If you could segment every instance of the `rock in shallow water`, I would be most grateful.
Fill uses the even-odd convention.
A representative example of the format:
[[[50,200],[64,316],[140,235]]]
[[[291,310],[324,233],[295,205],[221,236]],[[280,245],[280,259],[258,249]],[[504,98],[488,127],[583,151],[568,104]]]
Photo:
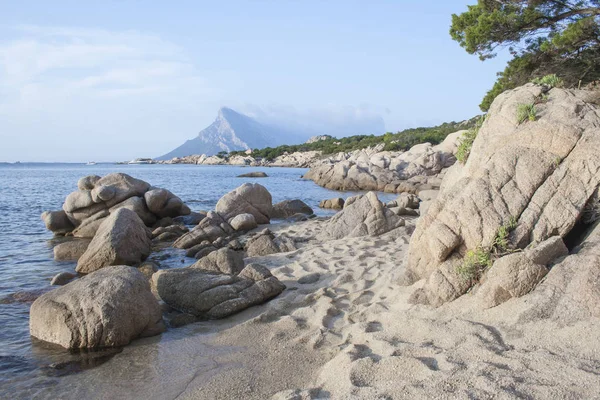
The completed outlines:
[[[273,208],[271,195],[266,188],[261,185],[257,184],[246,183],[223,196],[217,203],[215,210],[227,221],[240,214],[248,213],[253,215],[258,224],[269,224]]]
[[[86,251],[79,259],[76,271],[82,273],[89,273],[104,267],[114,265],[133,265],[145,259],[151,253],[151,243],[147,229],[141,219],[133,211],[123,208],[109,216],[100,226],[96,235],[89,245]]]
[[[254,171],[256,172],[251,172],[239,175],[236,177],[241,178],[247,177],[254,178],[261,178],[268,177],[268,176],[265,172],[259,171]]]
[[[61,272],[53,277],[50,283],[50,285],[62,286],[68,283],[73,279],[77,277],[77,275],[72,273],[66,272]]]
[[[294,200],[285,200],[281,202],[277,203],[273,205],[273,211],[272,218],[284,219],[300,213],[301,214],[310,215],[314,213],[314,212],[310,206],[300,200],[296,199]]]
[[[164,330],[161,311],[158,302],[152,294],[147,280],[141,272],[134,268],[126,266],[115,266],[102,269],[41,296],[32,304],[30,312],[30,334],[36,338],[72,349],[77,348],[90,348],[124,346],[137,337],[156,335]]]
[[[79,259],[85,252],[90,244],[90,240],[82,239],[61,243],[55,246],[53,250],[54,256],[55,261],[75,261]]]

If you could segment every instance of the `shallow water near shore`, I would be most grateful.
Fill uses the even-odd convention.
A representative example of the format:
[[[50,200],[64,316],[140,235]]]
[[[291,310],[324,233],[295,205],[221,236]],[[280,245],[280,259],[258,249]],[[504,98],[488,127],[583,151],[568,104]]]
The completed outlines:
[[[77,181],[82,176],[93,174],[102,176],[112,172],[124,172],[157,186],[167,188],[180,197],[195,211],[213,209],[219,198],[245,182],[259,182],[271,192],[274,202],[290,199],[301,199],[313,208],[317,216],[333,215],[331,211],[317,208],[320,200],[333,197],[346,197],[356,194],[352,192],[337,192],[320,187],[312,182],[300,179],[307,169],[285,168],[257,168],[226,166],[166,165],[126,165],[100,164],[89,166],[78,164],[17,164],[0,166],[0,302],[0,372],[0,397],[22,398],[39,397],[95,397],[85,393],[85,385],[80,385],[78,393],[70,393],[71,388],[60,389],[62,380],[74,374],[93,381],[96,367],[108,361],[115,370],[135,369],[136,365],[155,363],[157,373],[172,375],[173,387],[166,392],[155,393],[155,398],[172,397],[178,386],[174,382],[185,381],[185,363],[194,361],[196,371],[204,370],[200,363],[207,362],[206,370],[216,374],[208,359],[173,360],[173,365],[166,369],[163,355],[154,354],[143,360],[145,353],[169,352],[174,343],[164,345],[160,342],[180,341],[182,346],[190,346],[190,357],[208,352],[200,339],[215,327],[214,322],[195,324],[191,327],[173,329],[159,337],[139,340],[124,349],[91,353],[71,354],[62,349],[47,345],[30,338],[28,326],[30,303],[37,293],[52,289],[48,283],[56,273],[74,270],[75,262],[54,262],[52,253],[53,235],[46,230],[39,216],[45,210],[60,209],[66,195],[75,190]],[[182,262],[182,257],[174,257],[161,264],[161,268],[190,265],[192,260]],[[240,174],[256,170],[268,173],[268,178],[236,178]],[[122,384],[137,380],[141,386],[146,380],[142,375],[131,380],[123,379]],[[396,196],[380,194],[380,199],[387,201]],[[232,349],[210,349],[214,352],[226,352]],[[196,338],[193,343],[187,340],[190,335]]]

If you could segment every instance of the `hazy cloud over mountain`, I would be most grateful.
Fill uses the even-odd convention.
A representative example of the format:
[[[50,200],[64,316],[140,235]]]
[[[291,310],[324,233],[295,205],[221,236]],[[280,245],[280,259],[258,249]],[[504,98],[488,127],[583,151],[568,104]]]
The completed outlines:
[[[319,109],[299,110],[293,107],[275,106],[263,107],[248,105],[241,107],[240,111],[263,123],[273,126],[287,127],[288,129],[300,132],[310,132],[311,135],[324,134],[340,137],[359,134],[381,134],[385,132],[385,123],[382,115],[386,110],[378,110],[368,106],[355,107],[349,106],[329,106]]]

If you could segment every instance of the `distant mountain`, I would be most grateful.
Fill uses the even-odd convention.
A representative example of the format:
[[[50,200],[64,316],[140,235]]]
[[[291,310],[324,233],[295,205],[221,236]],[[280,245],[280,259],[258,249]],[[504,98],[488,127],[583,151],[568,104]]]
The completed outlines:
[[[304,137],[295,133],[285,131],[281,129],[262,124],[250,117],[223,106],[219,111],[217,118],[212,124],[200,132],[197,137],[187,141],[169,153],[156,158],[156,160],[167,160],[177,157],[199,154],[214,155],[222,151],[243,150],[278,146],[284,144],[294,144],[303,142],[308,135]]]

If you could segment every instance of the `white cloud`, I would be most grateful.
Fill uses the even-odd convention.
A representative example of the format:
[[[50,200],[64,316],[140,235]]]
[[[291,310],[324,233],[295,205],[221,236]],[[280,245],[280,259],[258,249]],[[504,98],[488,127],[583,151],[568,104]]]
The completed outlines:
[[[175,131],[192,132],[197,129],[192,118],[173,120],[173,109],[191,114],[189,104],[199,103],[211,97],[216,90],[196,67],[182,48],[156,36],[133,31],[115,32],[93,29],[28,26],[18,26],[11,31],[12,39],[0,40],[0,139],[11,144],[0,148],[0,160],[22,159],[51,161],[96,158],[85,152],[102,152],[99,158],[120,160],[140,154],[160,153],[165,142],[171,144],[165,134]],[[59,142],[65,147],[75,142],[81,143],[82,150],[76,154],[61,155]],[[138,148],[121,146],[127,140],[137,144]],[[104,141],[90,146],[86,142],[94,142],[100,135]],[[48,149],[54,149],[53,158],[47,158]],[[147,141],[149,134],[155,137],[153,141]],[[21,150],[25,155],[13,156]]]

